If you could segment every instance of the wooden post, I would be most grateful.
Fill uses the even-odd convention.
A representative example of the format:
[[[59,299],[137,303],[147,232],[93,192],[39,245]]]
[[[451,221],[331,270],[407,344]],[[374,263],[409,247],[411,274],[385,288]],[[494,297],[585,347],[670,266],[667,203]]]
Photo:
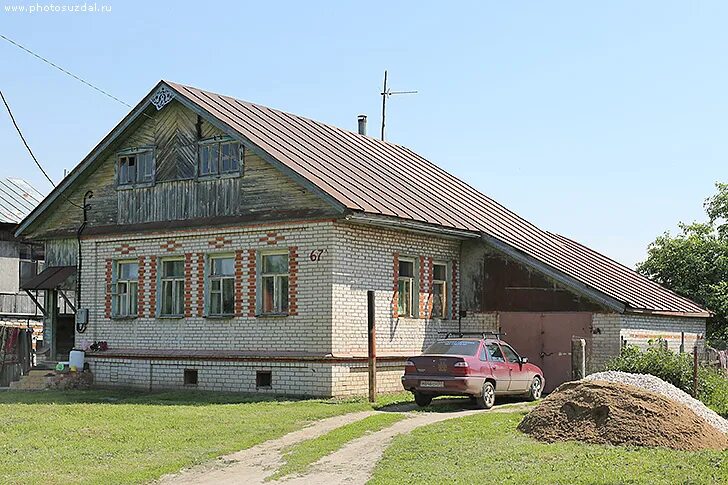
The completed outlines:
[[[693,397],[697,397],[698,389],[698,348],[695,344],[693,351]]]
[[[585,351],[586,343],[585,339],[577,338],[572,338],[571,347],[572,375],[572,380],[580,380],[584,378],[586,370],[585,367]]]
[[[376,387],[376,335],[375,312],[375,293],[371,290],[367,292],[367,307],[368,329],[368,352],[369,386],[369,402],[375,402],[377,392]]]

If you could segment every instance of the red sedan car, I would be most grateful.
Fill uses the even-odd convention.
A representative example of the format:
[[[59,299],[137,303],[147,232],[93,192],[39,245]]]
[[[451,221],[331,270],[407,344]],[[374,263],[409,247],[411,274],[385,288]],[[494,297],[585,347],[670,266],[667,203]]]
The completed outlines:
[[[429,405],[433,397],[445,395],[470,395],[480,407],[488,409],[494,405],[496,396],[523,396],[531,400],[540,399],[545,382],[542,370],[518,355],[516,351],[496,334],[476,334],[480,337],[471,337],[466,334],[449,334],[429,347],[422,355],[408,359],[402,381],[404,389],[413,393],[417,404],[421,406]]]

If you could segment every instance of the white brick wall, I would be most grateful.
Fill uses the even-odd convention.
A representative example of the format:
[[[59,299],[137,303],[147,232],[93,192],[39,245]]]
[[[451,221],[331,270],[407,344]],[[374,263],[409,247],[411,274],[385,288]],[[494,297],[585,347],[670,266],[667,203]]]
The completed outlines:
[[[451,262],[459,258],[459,241],[457,240],[350,224],[337,223],[334,228],[333,257],[333,336],[332,349],[335,355],[367,356],[367,290],[375,290],[377,335],[377,351],[379,355],[407,355],[420,352],[436,338],[438,331],[450,331],[457,327],[453,319],[443,320],[437,319],[393,317],[394,254],[398,252],[400,256],[416,260],[415,275],[416,284],[419,279],[419,260],[421,256],[448,263],[448,279],[452,278]],[[415,290],[414,307],[418,307],[417,289]],[[452,283],[448,287],[448,293],[452,294]]]
[[[701,352],[705,341],[697,336],[705,336],[705,319],[680,317],[613,313],[611,314],[594,314],[592,318],[592,347],[588,355],[588,372],[597,372],[602,370],[607,361],[619,354],[623,338],[627,344],[636,345],[641,348],[646,348],[650,340],[664,339],[668,341],[669,348],[674,351],[679,351],[681,339],[681,332],[685,332],[685,351],[690,352],[697,341]]]
[[[706,328],[704,319],[696,318],[673,317],[629,314],[622,316],[622,327],[620,335],[627,343],[645,348],[650,340],[662,339],[668,341],[668,348],[676,352],[680,351],[681,337],[681,332],[685,332],[685,352],[691,352],[696,343],[702,353],[704,345],[704,339]]]
[[[317,352],[342,357],[367,357],[367,290],[376,290],[377,355],[410,355],[419,353],[436,339],[438,331],[457,331],[457,300],[453,306],[453,292],[461,285],[451,282],[459,254],[459,240],[342,223],[321,222],[243,229],[221,229],[119,237],[101,237],[83,240],[84,267],[82,273],[83,307],[90,307],[90,323],[86,334],[76,336],[77,342],[107,340],[111,349]],[[173,361],[142,358],[130,360],[91,358],[98,384],[154,389],[183,387],[182,379],[184,368],[198,368],[199,390],[255,391],[255,370],[261,367],[261,362]],[[247,291],[248,271],[247,250],[257,250],[298,247],[298,316],[258,318],[246,315],[250,302]],[[448,319],[392,317],[394,253],[416,260],[415,278],[419,283],[420,259],[448,263]],[[368,384],[367,367],[363,362],[303,364],[290,365],[270,362],[274,378],[273,392],[312,395],[349,395],[366,393]],[[231,254],[243,250],[243,316],[223,319],[198,317],[198,254]],[[107,260],[136,259],[145,256],[142,315],[129,321],[105,317]],[[152,289],[157,287],[163,258],[183,258],[191,253],[189,286],[191,316],[177,319],[157,318],[150,304]],[[400,390],[403,362],[379,362],[379,388],[380,392]],[[463,330],[490,330],[497,326],[495,314],[469,316],[463,322]],[[417,292],[422,289],[425,307],[429,293],[425,284],[415,288],[415,308],[419,307]],[[150,274],[152,257],[157,257],[157,277],[153,282]],[[222,235],[228,241],[222,249],[213,245]],[[322,256],[313,262],[309,256],[313,250]],[[157,288],[156,305],[161,303],[161,294]],[[267,237],[269,232],[276,232],[276,238]],[[277,242],[274,246],[267,243],[274,238]]]
[[[103,387],[122,387],[148,390],[187,389],[210,391],[239,392],[258,392],[283,395],[310,396],[331,396],[332,364],[314,363],[214,362],[194,360],[165,360],[93,358],[89,361],[95,385]],[[270,371],[272,378],[272,387],[256,389],[256,371]],[[185,386],[184,381],[184,369],[198,370],[198,384],[194,386]]]
[[[325,256],[314,263],[307,257],[311,251],[330,248],[333,231],[332,222],[317,223],[241,230],[190,231],[181,233],[117,238],[96,238],[83,240],[82,306],[90,308],[90,322],[86,334],[76,334],[76,342],[106,340],[111,348],[150,349],[182,349],[257,351],[268,350],[331,353],[331,259]],[[247,289],[247,260],[244,259],[243,288],[243,316],[233,318],[215,319],[197,316],[198,279],[197,274],[197,254],[230,254],[239,249],[248,250],[286,249],[293,246],[298,247],[298,315],[285,317],[251,317],[247,315],[249,300]],[[191,295],[192,299],[192,317],[175,319],[150,317],[150,293],[152,285],[159,285],[149,279],[150,257],[167,258],[184,258],[186,253],[192,253]],[[128,320],[109,319],[105,317],[105,260],[110,259],[135,259],[141,256],[146,256],[147,280],[144,285],[144,316]],[[285,238],[272,245],[259,241],[272,231]],[[211,246],[210,241],[222,234],[231,242],[221,249]],[[173,252],[161,248],[171,239],[175,242]],[[127,255],[118,251],[122,244],[128,244]],[[156,298],[157,306],[162,301],[158,289]],[[157,274],[161,274],[161,258],[157,264]]]

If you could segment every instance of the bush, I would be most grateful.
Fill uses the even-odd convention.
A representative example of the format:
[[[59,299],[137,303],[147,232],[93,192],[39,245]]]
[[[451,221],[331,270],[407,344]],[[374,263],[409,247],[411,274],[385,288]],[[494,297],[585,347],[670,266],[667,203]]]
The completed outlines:
[[[651,374],[668,382],[688,393],[692,393],[693,379],[693,363],[691,354],[677,354],[659,345],[652,345],[644,351],[635,346],[628,345],[622,348],[620,355],[608,362],[606,368],[610,370],[642,374]]]
[[[728,418],[728,378],[720,370],[705,367],[700,369],[699,374],[699,393],[698,398],[704,403],[712,409],[723,416]]]
[[[679,354],[671,351],[660,345],[650,345],[644,352],[635,346],[624,346],[619,356],[609,361],[606,366],[607,370],[619,371],[631,373],[650,374],[660,378],[670,383],[688,393],[692,395],[693,381],[693,355],[687,353]],[[728,378],[718,370],[707,366],[701,366],[698,371],[698,393],[696,397],[721,415],[728,416]]]

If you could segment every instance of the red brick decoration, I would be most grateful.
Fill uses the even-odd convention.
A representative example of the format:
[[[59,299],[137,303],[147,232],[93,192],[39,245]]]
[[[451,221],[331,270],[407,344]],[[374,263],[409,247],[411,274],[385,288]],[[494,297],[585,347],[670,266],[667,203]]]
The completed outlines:
[[[184,273],[185,271],[184,284],[184,317],[192,317],[192,253],[186,253],[185,256]]]
[[[137,293],[138,291],[137,300],[138,306],[137,310],[137,314],[140,318],[144,316],[144,308],[145,292],[144,288],[146,269],[145,265],[146,263],[146,259],[143,255],[138,258],[138,280]]]
[[[197,316],[202,318],[204,310],[204,287],[205,265],[204,253],[196,253],[197,263]]]
[[[298,275],[298,249],[296,245],[289,248],[289,306],[288,313],[293,316],[298,315],[297,296],[297,291],[298,285],[297,281]]]
[[[392,310],[392,314],[393,318],[398,318],[398,295],[399,273],[399,253],[395,252],[393,256],[393,287]]]
[[[167,240],[166,242],[160,245],[160,249],[165,250],[168,252],[173,252],[179,250],[181,247],[181,243],[178,243],[174,240]]]
[[[264,243],[268,245],[274,245],[285,240],[285,236],[280,235],[276,232],[269,232],[264,236],[259,238],[259,242]]]
[[[248,256],[247,267],[248,271],[247,290],[248,304],[248,317],[255,317],[256,313],[256,249],[248,249]]]
[[[426,280],[426,258],[420,255],[419,262],[418,300],[419,301],[417,318],[427,318],[425,311],[428,299],[427,298],[428,292],[425,284]]]
[[[243,250],[237,250],[235,254],[235,271],[234,294],[234,313],[236,317],[243,317],[243,274],[244,270],[243,259]]]
[[[105,316],[107,319],[111,318],[112,298],[112,285],[113,263],[112,259],[105,259],[105,283],[106,281],[105,289],[106,287],[105,296]]]
[[[149,279],[150,284],[149,289],[149,303],[148,318],[154,318],[156,314],[156,305],[157,283],[157,256],[151,256],[150,260]]]
[[[131,252],[136,250],[136,248],[125,243],[124,243],[119,246],[114,250],[122,255],[127,255]]]
[[[433,269],[435,267],[432,261],[432,258],[424,258],[427,263],[427,275],[425,280],[427,284],[427,290],[425,294],[426,301],[425,302],[425,318],[432,318],[432,309],[433,305],[432,296],[432,286],[435,278]]]
[[[218,236],[213,239],[208,240],[208,245],[217,249],[221,249],[232,244],[232,243],[231,239],[229,239],[223,236]]]
[[[459,288],[459,266],[457,260],[453,260],[452,263],[452,318],[454,319],[458,317],[458,310]]]

